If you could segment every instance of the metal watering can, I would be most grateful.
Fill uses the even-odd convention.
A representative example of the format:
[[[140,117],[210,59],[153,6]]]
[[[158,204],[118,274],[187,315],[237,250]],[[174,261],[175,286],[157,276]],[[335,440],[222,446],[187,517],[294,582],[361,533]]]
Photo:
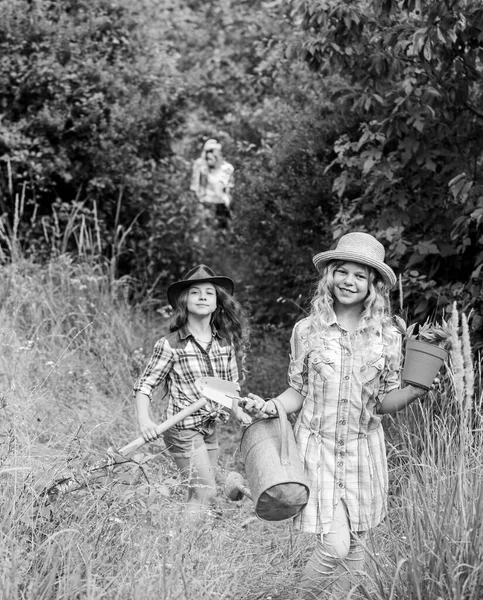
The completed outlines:
[[[278,418],[261,419],[252,423],[243,433],[240,447],[245,466],[245,470],[248,484],[255,507],[255,513],[260,519],[270,521],[279,521],[294,517],[306,506],[309,498],[309,488],[306,482],[302,463],[299,457],[297,447],[292,428],[288,421],[286,413],[280,402],[273,400],[277,410]]]
[[[225,483],[225,492],[230,500],[241,500],[245,494],[254,501],[256,515],[261,519],[268,521],[279,521],[294,517],[306,506],[309,498],[309,488],[307,484],[292,428],[288,421],[286,412],[279,401],[273,399],[279,418],[260,419],[250,424],[243,433],[240,446],[249,488],[244,485],[243,477],[237,472],[229,473]],[[225,403],[226,399],[239,400],[238,384],[212,377],[198,379],[196,384],[202,393],[212,400]]]

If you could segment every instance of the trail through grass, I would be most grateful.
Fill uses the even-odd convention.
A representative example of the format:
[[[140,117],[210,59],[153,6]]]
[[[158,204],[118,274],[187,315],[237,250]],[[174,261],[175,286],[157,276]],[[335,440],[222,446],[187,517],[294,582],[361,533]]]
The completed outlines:
[[[222,442],[218,476],[219,493],[217,505],[198,528],[187,526],[182,514],[185,482],[179,479],[161,441],[147,446],[123,467],[80,490],[67,494],[46,506],[40,494],[52,482],[82,471],[90,462],[105,455],[109,446],[120,447],[137,436],[131,389],[156,340],[167,329],[162,307],[132,307],[126,302],[126,281],[112,286],[100,270],[62,257],[41,268],[26,261],[4,267],[1,275],[0,394],[0,599],[5,600],[125,600],[297,600],[297,579],[313,547],[313,537],[295,533],[288,522],[269,524],[255,518],[250,500],[232,503],[223,496],[224,477],[230,470],[244,471],[238,448],[241,433],[231,422],[221,430]],[[386,423],[391,482],[390,518],[366,538],[367,560],[358,597],[376,600],[480,600],[483,595],[483,489],[481,471],[483,456],[480,378],[475,368],[476,393],[468,405],[470,377],[463,372],[454,386],[454,377],[445,377],[438,391]],[[267,397],[284,389],[289,332],[268,329],[254,332],[246,388]],[[157,419],[162,420],[164,404],[159,397],[156,406]],[[468,351],[460,361],[462,369],[468,369]]]

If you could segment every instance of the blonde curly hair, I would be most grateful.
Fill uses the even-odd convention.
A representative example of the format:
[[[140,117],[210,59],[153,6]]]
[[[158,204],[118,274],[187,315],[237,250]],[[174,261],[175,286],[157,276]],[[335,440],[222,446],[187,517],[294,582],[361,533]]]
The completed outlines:
[[[354,334],[354,342],[356,346],[362,348],[374,341],[382,339],[384,346],[388,349],[397,347],[394,341],[399,334],[394,324],[388,287],[376,270],[369,266],[362,264],[368,275],[368,293],[364,301],[360,322],[360,326]],[[326,335],[334,317],[334,272],[346,261],[331,261],[326,264],[324,268],[311,302],[311,308],[308,319],[307,351],[319,348],[323,339]],[[390,365],[397,369],[400,356],[392,351],[387,350],[391,355],[386,356]]]

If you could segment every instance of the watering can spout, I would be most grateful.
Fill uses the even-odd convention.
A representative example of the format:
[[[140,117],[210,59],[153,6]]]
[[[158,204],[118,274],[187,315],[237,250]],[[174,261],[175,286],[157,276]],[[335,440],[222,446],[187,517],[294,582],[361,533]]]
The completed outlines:
[[[239,501],[245,496],[252,500],[251,492],[248,487],[247,487],[241,474],[237,472],[233,471],[227,474],[224,487],[225,491],[225,494],[229,500],[235,501]]]

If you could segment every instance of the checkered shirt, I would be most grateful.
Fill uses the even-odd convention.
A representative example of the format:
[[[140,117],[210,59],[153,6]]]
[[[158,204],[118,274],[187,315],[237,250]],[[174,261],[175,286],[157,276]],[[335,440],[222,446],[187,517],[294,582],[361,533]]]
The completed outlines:
[[[291,340],[291,357],[288,376],[289,385],[304,396],[304,402],[294,427],[295,436],[311,492],[308,504],[293,522],[296,528],[306,532],[329,533],[335,508],[340,498],[344,499],[348,508],[352,530],[362,532],[376,526],[386,515],[388,476],[384,434],[380,415],[376,414],[377,405],[386,393],[400,386],[400,371],[390,370],[386,364],[386,354],[380,331],[374,340],[364,346],[338,324],[335,319],[319,349],[307,351],[304,345],[308,332],[308,320],[304,319],[295,325]],[[401,336],[394,336],[397,346],[391,350],[397,355],[401,352]]]
[[[211,343],[206,350],[198,344],[187,328],[183,327],[157,341],[152,355],[141,377],[134,385],[134,395],[139,391],[147,395],[151,401],[153,392],[160,384],[166,384],[168,396],[167,418],[171,417],[204,396],[196,389],[195,382],[199,377],[212,376],[231,381],[238,382],[238,371],[234,347],[227,340],[220,337],[215,330]],[[217,418],[226,421],[229,415],[219,403],[209,401],[206,405],[176,425],[177,429],[191,429],[202,425],[206,420]]]

